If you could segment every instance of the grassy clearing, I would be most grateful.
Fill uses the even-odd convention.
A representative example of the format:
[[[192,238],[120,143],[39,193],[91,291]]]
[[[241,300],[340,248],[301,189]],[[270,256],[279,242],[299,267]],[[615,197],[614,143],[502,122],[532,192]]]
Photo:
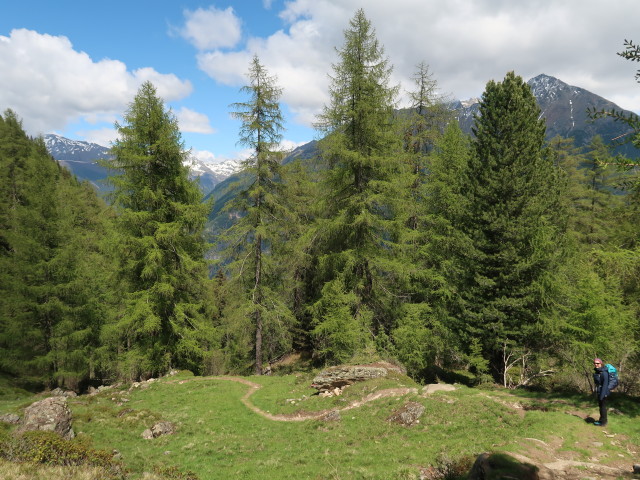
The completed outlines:
[[[421,468],[442,463],[442,459],[472,458],[484,451],[530,454],[539,451],[541,445],[569,452],[576,461],[588,461],[598,449],[601,463],[625,462],[633,465],[635,446],[640,445],[639,408],[635,400],[621,397],[612,401],[612,406],[625,414],[610,416],[609,436],[571,413],[586,416],[597,412],[594,400],[581,396],[562,396],[496,389],[473,389],[461,386],[454,392],[437,392],[427,397],[411,394],[398,398],[383,398],[341,413],[338,421],[309,420],[301,422],[285,422],[269,420],[252,411],[240,401],[250,387],[229,380],[184,376],[161,379],[145,389],[113,389],[92,397],[84,396],[68,400],[74,415],[74,427],[79,439],[97,449],[118,450],[130,472],[129,478],[151,478],[147,472],[175,472],[173,478],[226,479],[230,478],[311,479],[417,479]],[[289,414],[340,408],[373,392],[388,388],[419,387],[404,375],[374,380],[346,388],[343,396],[321,399],[310,386],[312,374],[281,376],[247,378],[263,386],[249,398],[256,407],[272,414]],[[418,402],[426,407],[419,424],[409,428],[390,423],[385,420],[408,401]],[[142,440],[141,433],[162,419],[177,424],[177,434],[150,440]],[[23,398],[16,403],[0,403],[0,414],[16,408]]]

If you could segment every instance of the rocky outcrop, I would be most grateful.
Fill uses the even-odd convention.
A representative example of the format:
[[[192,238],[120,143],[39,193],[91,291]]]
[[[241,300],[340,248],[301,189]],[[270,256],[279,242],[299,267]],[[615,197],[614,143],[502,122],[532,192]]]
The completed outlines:
[[[416,402],[409,402],[391,415],[387,420],[392,423],[399,424],[408,427],[418,424],[420,418],[423,414],[425,409],[424,405]]]
[[[63,396],[54,396],[34,403],[25,409],[24,417],[22,423],[18,428],[18,432],[37,430],[48,431],[53,431],[59,434],[66,439],[71,439],[75,437],[72,427],[72,417],[71,412],[67,404],[67,398]]]
[[[318,389],[320,392],[329,391],[335,391],[335,389],[341,389],[345,386],[358,382],[387,376],[390,371],[402,372],[401,368],[386,362],[382,362],[370,365],[342,366],[332,367],[321,372],[313,379],[311,387]]]

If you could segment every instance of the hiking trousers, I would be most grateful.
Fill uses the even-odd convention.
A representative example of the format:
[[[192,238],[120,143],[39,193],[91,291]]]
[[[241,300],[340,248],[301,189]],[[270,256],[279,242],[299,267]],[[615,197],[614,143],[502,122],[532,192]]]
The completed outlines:
[[[600,416],[599,420],[598,420],[601,425],[606,425],[607,423],[607,409],[606,405],[607,399],[609,397],[605,397],[599,400],[599,412]]]

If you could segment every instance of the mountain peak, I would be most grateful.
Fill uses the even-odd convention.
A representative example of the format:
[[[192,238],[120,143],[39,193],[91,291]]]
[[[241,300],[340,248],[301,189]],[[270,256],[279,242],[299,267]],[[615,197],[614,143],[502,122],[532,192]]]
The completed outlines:
[[[527,82],[536,98],[544,97],[551,98],[555,98],[562,92],[575,87],[572,87],[556,78],[545,74],[541,74],[534,77]]]
[[[97,160],[110,158],[110,149],[94,143],[69,139],[55,134],[45,134],[43,138],[47,149],[52,157],[69,169],[80,179],[90,181],[100,190],[104,188],[104,180],[109,174],[106,168],[98,163]],[[197,179],[203,193],[208,193],[215,185],[240,169],[240,162],[232,160],[219,164],[207,164],[192,156],[186,163],[190,172],[190,178]]]

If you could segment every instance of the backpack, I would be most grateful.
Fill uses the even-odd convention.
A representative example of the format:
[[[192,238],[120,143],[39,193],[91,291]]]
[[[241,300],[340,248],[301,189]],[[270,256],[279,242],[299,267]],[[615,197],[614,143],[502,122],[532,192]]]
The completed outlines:
[[[608,388],[610,391],[614,389],[618,386],[619,382],[619,379],[617,370],[614,366],[610,364],[606,364],[605,367],[607,368],[609,377]]]

